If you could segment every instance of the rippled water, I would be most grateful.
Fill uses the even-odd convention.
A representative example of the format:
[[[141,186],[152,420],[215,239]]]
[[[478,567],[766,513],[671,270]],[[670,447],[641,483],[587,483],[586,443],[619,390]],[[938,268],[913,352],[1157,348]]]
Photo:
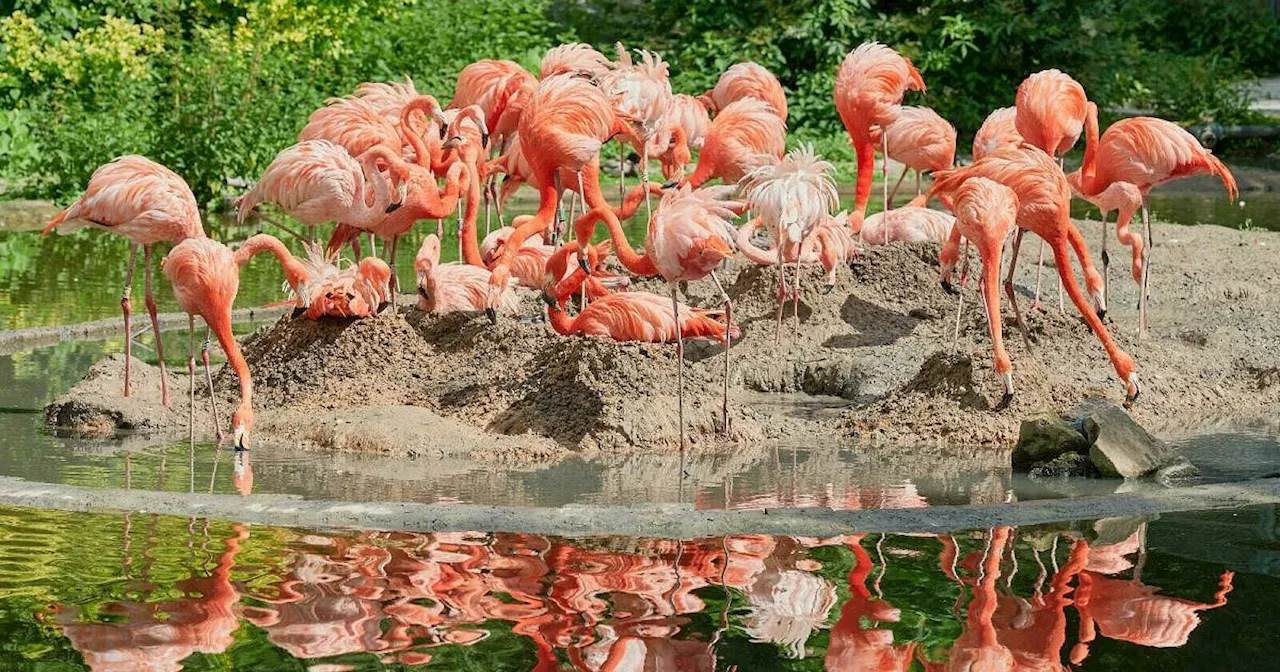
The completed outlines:
[[[828,539],[748,535],[681,540],[610,537],[573,539],[510,533],[407,534],[308,531],[139,514],[89,515],[0,507],[0,669],[375,670],[379,669],[780,670],[939,669],[973,664],[970,669],[1052,668],[1072,662],[1087,669],[1224,669],[1255,666],[1270,654],[1272,621],[1265,616],[1279,594],[1273,507],[1156,520],[1126,519],[937,535],[847,535]],[[1207,547],[1196,536],[1211,528],[1219,542]]]

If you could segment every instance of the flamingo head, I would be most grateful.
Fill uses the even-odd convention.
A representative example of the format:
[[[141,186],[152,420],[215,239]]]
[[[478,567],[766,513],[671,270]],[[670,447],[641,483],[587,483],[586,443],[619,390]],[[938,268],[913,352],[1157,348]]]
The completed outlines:
[[[1138,379],[1138,375],[1136,371],[1131,371],[1126,379],[1126,396],[1124,406],[1127,409],[1132,408],[1137,402],[1141,392],[1140,385]]]
[[[249,437],[253,422],[253,411],[251,406],[247,404],[242,404],[232,416],[232,423],[233,436],[232,443],[234,450],[238,452],[247,451],[249,448]]]

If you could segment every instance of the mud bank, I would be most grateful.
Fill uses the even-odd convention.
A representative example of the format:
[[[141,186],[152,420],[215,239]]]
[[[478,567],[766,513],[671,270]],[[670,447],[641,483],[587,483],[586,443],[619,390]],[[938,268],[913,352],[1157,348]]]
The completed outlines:
[[[797,332],[788,308],[781,335],[775,334],[775,270],[734,263],[723,273],[743,337],[732,348],[730,438],[723,439],[720,396],[724,380],[723,348],[716,343],[686,342],[686,414],[695,451],[766,439],[838,438],[897,444],[1012,445],[1020,420],[1042,410],[1067,411],[1088,395],[1121,401],[1124,391],[1100,345],[1071,305],[1060,315],[1055,270],[1046,262],[1042,310],[1029,313],[1032,352],[1022,343],[1006,302],[1005,340],[1014,364],[1016,395],[1010,407],[996,410],[1001,384],[993,371],[984,314],[972,282],[964,291],[961,336],[954,354],[949,353],[957,300],[938,285],[937,245],[869,247],[824,295],[819,270],[805,269]],[[553,459],[569,451],[583,454],[677,449],[675,346],[560,337],[540,320],[541,308],[531,291],[524,294],[521,318],[490,325],[482,315],[427,316],[411,307],[363,321],[310,321],[286,317],[246,338],[243,344],[256,386],[257,436],[324,448],[426,455],[463,453],[496,461]],[[1144,390],[1133,417],[1154,432],[1208,418],[1260,418],[1280,406],[1280,237],[1266,232],[1158,225],[1152,277],[1151,338],[1136,339],[1137,289],[1128,274],[1127,248],[1112,269],[1108,329],[1136,360]],[[175,407],[164,411],[146,392],[145,372],[136,397],[125,401],[110,393],[123,359],[104,360],[84,383],[46,409],[51,424],[102,433],[121,428],[186,435],[185,380],[174,379]],[[761,393],[809,394],[827,413],[782,412]],[[1019,293],[1030,294],[1035,284],[1037,241],[1030,238],[1019,264]],[[719,297],[710,281],[682,288],[694,305],[717,306]],[[224,410],[235,397],[235,376],[224,370],[215,377]],[[664,293],[665,285],[653,280],[636,282],[638,289]],[[1082,231],[1096,243],[1099,224],[1083,222]],[[209,436],[212,423],[203,419],[201,436]]]

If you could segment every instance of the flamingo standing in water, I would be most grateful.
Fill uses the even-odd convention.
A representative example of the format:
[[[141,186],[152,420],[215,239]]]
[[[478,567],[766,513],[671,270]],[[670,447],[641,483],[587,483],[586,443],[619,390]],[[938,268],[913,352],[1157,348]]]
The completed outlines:
[[[881,131],[873,130],[872,141],[885,145],[888,156],[904,164],[902,173],[887,197],[885,211],[889,210],[896,192],[909,170],[916,170],[917,196],[920,192],[920,172],[944,170],[954,167],[957,131],[952,125],[931,109],[917,106],[902,106],[895,120],[883,129],[884,139],[880,140]]]
[[[831,175],[834,169],[831,163],[822,160],[814,153],[811,145],[802,145],[787,154],[778,163],[759,167],[746,177],[745,184],[748,200],[753,208],[759,210],[763,222],[774,238],[774,246],[779,252],[778,263],[779,285],[776,338],[780,339],[783,307],[785,300],[785,278],[782,260],[791,248],[801,249],[810,232],[829,216],[838,204],[838,195]],[[796,333],[799,327],[800,263],[797,253],[794,274],[793,305]]]
[[[1197,174],[1210,174],[1220,177],[1232,201],[1239,195],[1235,178],[1224,164],[1184,129],[1168,121],[1150,117],[1134,117],[1115,122],[1099,139],[1096,106],[1090,105],[1087,117],[1086,153],[1083,166],[1067,177],[1075,192],[1103,211],[1103,240],[1104,288],[1109,260],[1106,251],[1106,214],[1117,209],[1117,239],[1132,247],[1134,280],[1141,284],[1139,308],[1139,335],[1145,336],[1148,328],[1147,313],[1149,262],[1152,232],[1146,198],[1152,187],[1176,179]],[[1145,250],[1141,236],[1129,232],[1129,221],[1140,207],[1147,240]]]
[[[1013,243],[1011,264],[1004,285],[1024,340],[1030,350],[1030,338],[1021,314],[1018,310],[1013,285],[1018,250],[1024,231],[1031,231],[1046,241],[1054,254],[1055,265],[1068,295],[1103,345],[1119,378],[1126,383],[1126,406],[1136,403],[1140,390],[1133,359],[1116,345],[1095,310],[1090,307],[1076,282],[1068,254],[1068,246],[1074,251],[1096,302],[1100,300],[1101,278],[1093,266],[1083,239],[1070,218],[1070,187],[1065,176],[1049,155],[1029,144],[1016,148],[1000,149],[969,166],[937,174],[928,195],[949,198],[970,178],[983,177],[1011,188],[1017,196],[1019,204],[1017,219],[1018,231]]]
[[[847,54],[837,72],[834,93],[836,108],[857,154],[857,181],[854,212],[849,221],[856,234],[860,230],[870,196],[873,177],[875,146],[872,133],[874,126],[881,129],[881,142],[886,158],[883,168],[885,182],[883,186],[886,205],[888,201],[887,166],[887,134],[882,131],[896,119],[906,90],[925,91],[925,85],[919,72],[908,58],[878,42],[867,42]]]
[[[1063,155],[1072,148],[1083,131],[1088,101],[1083,87],[1068,75],[1055,68],[1031,74],[1019,85],[1015,100],[1015,128],[1025,142],[1039,148],[1057,159],[1061,170]],[[1041,308],[1040,292],[1044,253],[1044,242],[1042,239],[1039,249],[1037,265],[1037,281],[1032,309]],[[1104,302],[1099,309],[1105,313],[1106,307]]]
[[[956,191],[954,196],[955,224],[940,256],[943,287],[951,292],[950,275],[956,263],[961,236],[977,245],[982,264],[982,283],[981,287],[994,354],[994,369],[1003,379],[1004,395],[998,407],[1003,408],[1011,402],[1013,395],[1012,367],[1003,343],[999,307],[999,278],[1002,248],[1009,233],[1015,229],[1018,206],[1016,194],[1006,186],[980,176],[965,181]],[[957,340],[963,301],[961,296],[958,302],[956,327],[952,348]]]
[[[536,214],[513,232],[502,257],[494,266],[491,278],[490,308],[495,309],[510,277],[510,263],[526,239],[546,229],[558,210],[560,198],[559,171],[564,168],[575,172],[586,205],[607,219],[616,216],[600,192],[598,179],[600,146],[611,136],[630,129],[630,117],[616,110],[612,100],[598,88],[583,80],[569,77],[551,77],[537,88],[520,118],[519,131],[524,155],[529,164],[540,192],[539,207]],[[589,244],[592,231],[579,229],[579,244]],[[490,311],[491,320],[496,318],[496,312]]]
[[[754,170],[782,157],[785,151],[786,125],[767,103],[754,98],[748,98],[728,104],[710,123],[694,173],[679,184],[696,188],[717,177],[726,183],[737,183]]]
[[[173,171],[147,158],[135,155],[125,155],[95,170],[83,195],[53,218],[43,231],[42,236],[56,228],[61,235],[88,226],[119,233],[131,240],[131,251],[127,265],[121,303],[125,334],[125,372],[123,397],[131,394],[131,356],[133,337],[131,329],[131,297],[133,274],[139,246],[143,249],[145,288],[145,302],[152,325],[160,371],[162,402],[166,407],[170,404],[162,343],[152,288],[151,247],[158,242],[179,243],[187,239],[201,239],[205,237],[196,201],[187,183]]]
[[[747,98],[755,98],[768,104],[784,123],[788,118],[788,107],[785,92],[777,77],[765,67],[753,62],[741,62],[729,67],[719,78],[714,88],[706,92],[697,98],[709,113],[716,114],[734,102]]]

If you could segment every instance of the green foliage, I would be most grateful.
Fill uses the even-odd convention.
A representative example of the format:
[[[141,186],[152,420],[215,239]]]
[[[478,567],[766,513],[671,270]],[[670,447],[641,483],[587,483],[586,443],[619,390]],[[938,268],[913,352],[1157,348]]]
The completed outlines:
[[[94,167],[122,153],[142,153],[170,166],[188,179],[200,200],[210,202],[225,194],[228,178],[256,178],[280,149],[292,143],[310,113],[331,96],[348,94],[359,82],[413,76],[420,89],[447,99],[460,68],[480,58],[515,58],[534,65],[556,36],[544,0],[461,0],[439,4],[415,0],[339,2],[332,0],[213,0],[128,2],[105,0],[82,4],[58,1],[19,3],[14,13],[0,21],[0,100],[7,96],[14,109],[0,113],[0,172],[15,193],[64,199],[80,191]],[[16,115],[23,131],[17,150],[11,150],[9,123]]]

